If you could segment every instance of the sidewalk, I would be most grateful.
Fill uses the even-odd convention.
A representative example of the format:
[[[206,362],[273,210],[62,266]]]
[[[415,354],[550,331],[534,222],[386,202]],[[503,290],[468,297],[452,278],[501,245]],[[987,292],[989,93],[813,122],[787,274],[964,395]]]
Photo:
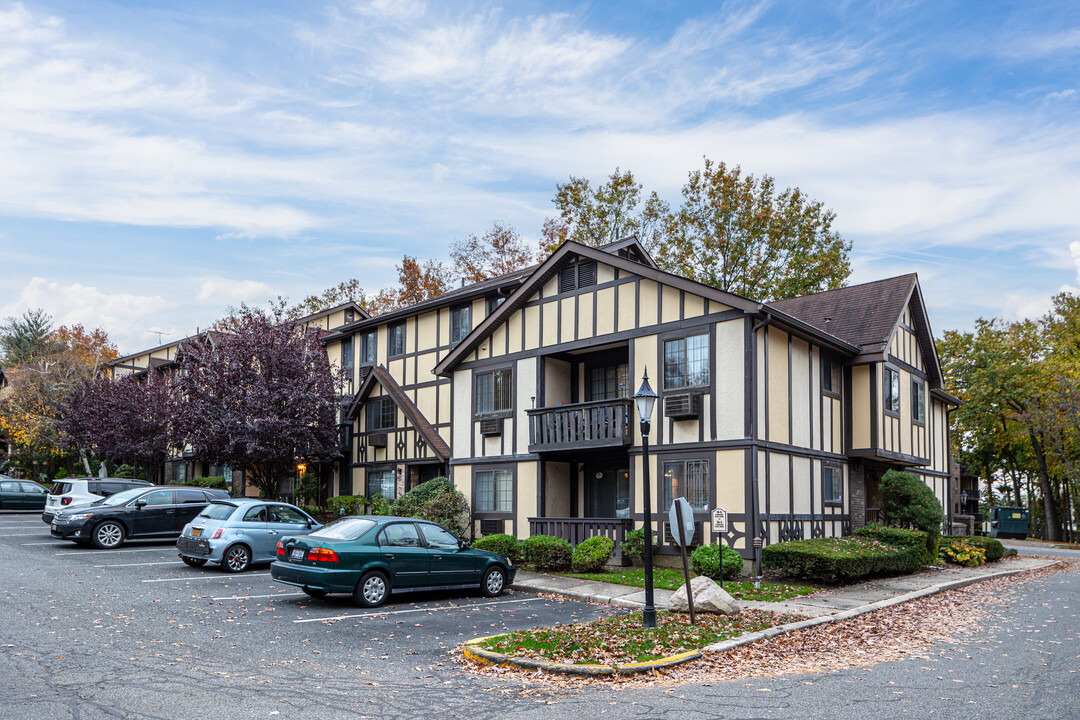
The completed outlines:
[[[1018,556],[987,565],[973,568],[954,566],[938,569],[928,569],[912,575],[878,579],[849,586],[834,588],[782,602],[736,601],[743,608],[787,612],[812,618],[832,615],[887,601],[909,599],[967,585],[978,581],[1044,567],[1057,563],[1059,559],[1038,558]],[[644,606],[644,589],[608,583],[542,574],[518,570],[513,588],[524,592],[557,594],[570,599],[636,609]],[[674,591],[655,589],[654,596],[656,609],[667,609]]]

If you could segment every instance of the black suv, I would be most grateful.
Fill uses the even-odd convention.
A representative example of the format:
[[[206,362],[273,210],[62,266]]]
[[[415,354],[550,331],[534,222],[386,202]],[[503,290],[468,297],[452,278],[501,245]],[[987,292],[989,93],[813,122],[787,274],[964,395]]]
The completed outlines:
[[[72,540],[83,544],[91,542],[99,548],[108,549],[119,547],[127,537],[160,538],[178,537],[186,524],[207,507],[212,499],[226,499],[230,496],[223,490],[189,487],[151,487],[126,490],[94,503],[63,511],[56,515],[50,527],[53,537]]]

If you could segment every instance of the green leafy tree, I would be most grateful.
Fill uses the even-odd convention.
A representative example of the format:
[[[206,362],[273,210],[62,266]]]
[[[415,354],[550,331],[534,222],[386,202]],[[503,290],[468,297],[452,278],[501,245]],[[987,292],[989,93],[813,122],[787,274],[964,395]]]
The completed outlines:
[[[777,300],[844,286],[851,272],[848,255],[852,247],[831,227],[836,214],[808,198],[796,187],[777,193],[774,180],[765,174],[759,179],[706,158],[704,170],[693,170],[682,190],[683,204],[669,219],[657,252],[658,265],[704,284],[758,300]]]
[[[496,222],[490,229],[481,236],[471,235],[465,240],[453,244],[450,253],[455,273],[467,283],[471,283],[521,270],[535,262],[533,252],[513,227]]]
[[[42,358],[58,352],[62,346],[55,337],[51,317],[41,308],[34,310],[27,310],[21,318],[9,317],[0,328],[0,367],[16,367],[27,363],[36,358]]]
[[[348,303],[352,301],[366,311],[371,311],[374,303],[374,298],[367,295],[355,277],[327,289],[321,295],[310,295],[294,306],[288,309],[287,314],[291,319],[295,319]]]
[[[603,245],[635,234],[648,249],[655,245],[670,208],[653,192],[642,201],[642,187],[634,178],[631,171],[620,172],[617,167],[606,182],[594,188],[588,179],[571,176],[568,183],[557,185],[556,195],[553,201],[559,212],[558,218],[547,218],[542,231],[541,252],[545,255],[553,251],[564,241],[571,240],[589,246]]]

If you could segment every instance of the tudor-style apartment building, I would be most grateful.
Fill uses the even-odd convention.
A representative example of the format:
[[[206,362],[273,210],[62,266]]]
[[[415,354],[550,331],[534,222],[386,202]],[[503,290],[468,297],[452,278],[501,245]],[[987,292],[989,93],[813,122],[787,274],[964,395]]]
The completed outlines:
[[[765,542],[844,534],[880,516],[879,478],[889,468],[903,468],[920,476],[947,507],[949,468],[948,411],[959,402],[946,393],[919,284],[915,274],[766,304],[714,289],[661,270],[635,238],[596,248],[567,241],[539,266],[471,285],[404,309],[344,324],[325,335],[330,360],[350,369],[351,383],[342,413],[344,457],[332,475],[332,493],[397,496],[424,480],[446,474],[470,500],[476,533],[557,534],[575,542],[600,532],[617,539],[643,521],[643,461],[639,422],[631,397],[646,375],[660,397],[652,421],[649,456],[655,527],[667,551],[666,512],[673,497],[685,496],[695,510],[699,539],[711,540],[710,509],[724,507],[730,520],[723,540],[750,558],[755,510]]]

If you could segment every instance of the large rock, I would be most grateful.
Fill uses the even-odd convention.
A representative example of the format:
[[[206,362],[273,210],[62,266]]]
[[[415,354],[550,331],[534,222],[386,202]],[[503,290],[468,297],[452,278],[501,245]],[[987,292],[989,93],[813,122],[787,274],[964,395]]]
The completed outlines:
[[[690,585],[694,603],[695,611],[731,615],[738,614],[740,609],[735,600],[713,580],[704,576],[698,576],[691,580]],[[670,600],[670,609],[678,611],[688,611],[686,587],[685,585],[674,592]]]

